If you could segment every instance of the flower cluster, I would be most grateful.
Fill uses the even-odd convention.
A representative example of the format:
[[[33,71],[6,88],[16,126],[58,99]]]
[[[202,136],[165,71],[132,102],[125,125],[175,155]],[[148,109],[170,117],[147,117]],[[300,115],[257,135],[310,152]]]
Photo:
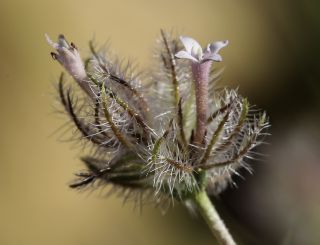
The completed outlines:
[[[204,188],[213,193],[220,193],[232,180],[232,176],[242,167],[251,170],[245,159],[253,157],[255,147],[262,144],[266,129],[269,125],[264,112],[253,113],[247,99],[240,96],[236,90],[228,89],[216,89],[213,85],[217,77],[212,68],[212,63],[222,61],[219,51],[228,45],[228,41],[215,42],[202,49],[198,42],[189,37],[180,37],[180,41],[162,30],[156,54],[157,60],[152,69],[152,75],[141,81],[130,63],[125,64],[96,49],[90,41],[91,57],[83,61],[74,43],[69,44],[61,34],[56,44],[47,37],[49,43],[57,53],[52,53],[52,57],[59,62],[81,87],[84,92],[79,100],[81,93],[65,81],[65,75],[60,77],[58,92],[62,106],[73,122],[81,138],[95,146],[95,151],[82,159],[88,170],[77,174],[78,179],[69,186],[73,188],[81,188],[93,183],[108,184],[127,190],[127,199],[137,192],[146,197],[151,195],[158,200],[165,197],[186,201],[190,195]]]

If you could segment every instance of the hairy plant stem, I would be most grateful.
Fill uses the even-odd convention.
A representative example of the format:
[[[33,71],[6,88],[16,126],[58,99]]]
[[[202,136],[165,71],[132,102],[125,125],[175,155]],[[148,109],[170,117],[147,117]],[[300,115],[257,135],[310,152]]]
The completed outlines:
[[[236,245],[236,243],[232,237],[220,216],[212,203],[209,198],[204,188],[194,195],[191,199],[198,209],[200,213],[205,220],[210,229],[217,241],[219,245]]]

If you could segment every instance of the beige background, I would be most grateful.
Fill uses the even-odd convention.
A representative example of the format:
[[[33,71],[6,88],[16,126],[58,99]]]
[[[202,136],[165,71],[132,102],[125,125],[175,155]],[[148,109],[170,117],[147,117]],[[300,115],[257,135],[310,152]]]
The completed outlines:
[[[87,41],[94,37],[97,43],[103,44],[106,40],[110,40],[111,46],[120,57],[135,58],[142,69],[149,66],[152,59],[152,49],[160,28],[171,29],[196,38],[204,45],[213,40],[229,39],[231,45],[223,51],[224,63],[218,65],[226,67],[223,80],[232,85],[240,85],[243,91],[255,91],[256,96],[266,97],[274,92],[277,85],[273,82],[275,78],[280,79],[289,61],[278,40],[279,37],[264,5],[247,0],[239,1],[221,1],[213,0],[185,1],[173,0],[151,1],[98,0],[50,1],[36,0],[22,1],[0,0],[0,110],[1,114],[0,179],[0,245],[36,244],[96,244],[213,244],[209,232],[202,222],[190,216],[182,206],[177,205],[163,217],[158,210],[147,207],[141,216],[138,211],[132,212],[133,206],[129,203],[123,207],[121,198],[112,197],[107,199],[95,192],[91,194],[74,192],[67,187],[67,183],[72,179],[72,173],[83,167],[78,159],[81,155],[80,148],[72,148],[72,143],[59,143],[57,134],[53,134],[65,121],[55,114],[52,106],[54,90],[52,84],[58,78],[61,67],[48,55],[51,50],[45,41],[44,32],[54,38],[61,32],[70,40],[74,41],[84,55],[88,54]],[[275,17],[282,17],[285,6],[270,3],[269,8],[275,10]]]

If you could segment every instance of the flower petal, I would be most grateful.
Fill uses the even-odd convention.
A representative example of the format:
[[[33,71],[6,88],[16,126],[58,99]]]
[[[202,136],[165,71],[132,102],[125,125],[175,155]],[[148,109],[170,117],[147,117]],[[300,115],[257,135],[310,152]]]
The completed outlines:
[[[182,50],[175,54],[175,58],[176,57],[180,59],[189,59],[195,62],[199,62],[198,60],[189,53],[186,51]]]
[[[64,36],[65,35],[60,34],[58,38],[58,43],[60,47],[64,47],[69,49],[70,47],[69,43],[67,41]]]
[[[190,37],[180,36],[180,39],[184,46],[186,50],[190,55],[192,51],[193,50],[197,50],[201,49],[202,50],[201,46],[200,45],[197,41]]]
[[[219,50],[228,45],[229,41],[228,43],[228,40],[224,40],[226,41],[221,41],[215,42],[209,45],[208,46],[207,50],[209,51],[209,49],[212,54],[216,54],[220,51]]]
[[[55,49],[57,49],[59,45],[51,40],[48,34],[45,34],[45,36],[47,43]]]

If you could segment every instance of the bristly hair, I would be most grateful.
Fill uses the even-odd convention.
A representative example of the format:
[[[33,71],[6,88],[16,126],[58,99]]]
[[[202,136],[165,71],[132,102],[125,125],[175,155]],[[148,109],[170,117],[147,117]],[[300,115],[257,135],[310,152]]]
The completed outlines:
[[[204,187],[212,193],[217,194],[225,189],[228,183],[232,183],[232,175],[237,174],[241,166],[251,172],[251,167],[244,161],[255,157],[255,148],[263,143],[269,126],[268,119],[264,112],[256,112],[246,99],[239,95],[238,91],[226,88],[217,89],[217,81],[222,73],[214,69],[210,71],[208,93],[208,112],[204,135],[199,142],[195,141],[197,111],[194,70],[188,61],[177,58],[176,54],[183,48],[180,41],[171,34],[161,30],[155,53],[155,61],[151,70],[151,75],[142,80],[131,63],[122,61],[109,54],[97,50],[92,41],[89,46],[92,55],[83,62],[74,44],[69,45],[63,36],[59,36],[59,43],[55,44],[49,39],[58,52],[54,57],[62,64],[84,91],[80,92],[65,80],[65,76],[61,75],[58,85],[58,93],[62,107],[73,123],[81,139],[86,141],[96,149],[91,155],[82,158],[87,170],[77,173],[77,178],[69,187],[79,189],[90,187],[99,187],[111,184],[126,200],[131,199],[145,203],[152,198],[158,204],[168,200],[186,200],[191,194]],[[78,79],[77,70],[82,74],[85,69],[86,78]],[[70,52],[61,52],[64,47]],[[205,173],[206,179],[201,178]],[[200,60],[198,64],[206,62]]]

